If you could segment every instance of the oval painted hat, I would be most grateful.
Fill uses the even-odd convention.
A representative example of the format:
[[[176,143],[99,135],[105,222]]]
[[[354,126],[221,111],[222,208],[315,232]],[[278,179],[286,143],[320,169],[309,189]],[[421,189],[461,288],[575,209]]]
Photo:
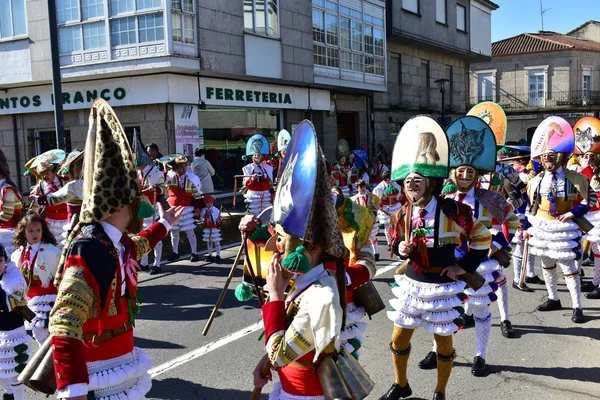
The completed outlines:
[[[549,116],[539,125],[534,133],[531,144],[531,158],[538,158],[543,154],[547,152],[552,151],[559,153],[572,153],[575,149],[575,138],[572,127],[567,121],[560,117],[554,116]]]
[[[396,139],[392,157],[392,169],[391,176],[393,180],[403,180],[409,174],[414,172],[428,178],[446,178],[448,174],[449,155],[448,150],[448,139],[442,127],[432,118],[428,116],[421,115],[412,118],[403,125]]]
[[[491,172],[495,171],[496,159],[496,144],[495,137],[489,125],[483,120],[474,116],[464,116],[457,119],[446,128],[446,132],[449,142],[449,151],[450,155],[449,168],[455,168],[465,164],[481,171]]]
[[[507,118],[502,107],[496,103],[490,101],[486,101],[478,104],[471,108],[467,114],[468,115],[477,117],[481,119],[489,125],[494,135],[497,145],[503,145],[505,144],[507,128]]]
[[[579,119],[573,128],[575,137],[575,154],[584,154],[588,152],[600,153],[600,120],[594,117],[587,116]]]
[[[263,135],[259,134],[255,134],[248,140],[246,148],[246,156],[251,156],[258,153],[264,155],[270,155],[270,149],[269,144],[267,140]]]
[[[64,160],[67,154],[64,150],[58,149],[53,149],[47,151],[40,155],[36,157],[32,164],[31,163],[30,168],[36,168],[42,163],[46,163],[57,164]]]
[[[277,149],[280,153],[283,150],[287,149],[289,143],[291,139],[291,135],[290,134],[287,130],[284,129],[279,132],[277,142]]]

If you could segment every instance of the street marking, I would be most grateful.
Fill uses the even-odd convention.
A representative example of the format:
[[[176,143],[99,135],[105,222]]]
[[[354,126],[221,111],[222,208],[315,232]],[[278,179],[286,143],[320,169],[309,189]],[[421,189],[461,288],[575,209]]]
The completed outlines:
[[[153,378],[179,366],[189,362],[206,354],[237,340],[262,328],[262,321],[256,323],[208,344],[174,359],[149,370],[150,375]]]
[[[242,338],[252,333],[257,331],[263,327],[262,320],[238,331],[212,342],[176,358],[151,369],[148,371],[152,378],[154,378],[162,374],[207,354],[230,343]],[[393,262],[393,263],[376,271],[375,277],[383,274],[399,266],[400,262]]]

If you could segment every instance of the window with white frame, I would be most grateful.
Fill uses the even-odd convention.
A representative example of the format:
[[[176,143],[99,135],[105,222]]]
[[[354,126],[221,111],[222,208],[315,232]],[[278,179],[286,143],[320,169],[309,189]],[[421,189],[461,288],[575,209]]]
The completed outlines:
[[[465,32],[467,31],[466,20],[466,7],[462,5],[458,4],[457,4],[456,8],[457,12],[457,30]]]
[[[315,65],[327,66],[351,71],[384,76],[385,72],[385,41],[384,22],[382,18],[374,17],[359,10],[339,4],[339,0],[313,0],[313,49]]]
[[[436,0],[436,22],[442,23],[443,24],[447,24],[447,11],[446,13],[447,0]]]
[[[6,39],[26,35],[27,33],[26,23],[25,0],[0,0],[0,39]]]
[[[582,87],[584,94],[585,95],[589,95],[589,93],[592,89],[592,79],[591,81],[592,76],[591,72],[591,68],[587,67],[583,67],[582,82]]]
[[[172,21],[173,41],[191,44],[195,44],[194,31],[195,33],[194,24],[195,16],[193,0],[171,0]]]
[[[244,30],[257,34],[264,35],[271,37],[279,37],[279,11],[278,4],[279,0],[244,0]]]
[[[419,0],[402,0],[402,9],[418,14],[419,12]]]

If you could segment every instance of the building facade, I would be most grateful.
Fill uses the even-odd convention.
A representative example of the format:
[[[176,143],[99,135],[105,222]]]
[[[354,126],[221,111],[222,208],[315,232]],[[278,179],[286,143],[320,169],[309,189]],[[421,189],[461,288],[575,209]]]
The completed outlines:
[[[94,98],[103,97],[113,106],[128,136],[139,135],[144,143],[156,142],[164,155],[177,152],[191,154],[196,147],[208,149],[207,157],[217,170],[216,189],[233,187],[233,176],[239,172],[247,138],[261,132],[273,143],[280,128],[292,131],[297,123],[306,118],[313,120],[327,158],[334,159],[336,142],[344,137],[354,149],[374,138],[374,127],[369,118],[373,113],[372,93],[387,91],[386,3],[380,0],[316,0],[309,2],[286,0],[57,0],[57,16],[65,127],[65,148],[83,148],[87,131],[89,107]],[[21,175],[23,164],[32,157],[56,146],[54,123],[47,2],[39,0],[5,0],[0,11],[0,52],[4,59],[0,67],[0,142],[8,157],[15,175]],[[20,177],[21,187],[26,189],[29,183]]]
[[[507,141],[526,140],[529,144],[536,128],[543,119],[551,115],[558,115],[568,120],[572,125],[583,116],[597,116],[600,111],[600,22],[589,21],[566,34],[544,31],[536,33],[526,33],[493,43],[492,48],[493,56],[491,61],[473,64],[469,78],[471,90],[470,103],[474,104],[486,100],[495,101],[503,107],[509,121],[508,126]]]
[[[418,114],[429,114],[436,118],[441,117],[443,100],[445,123],[466,113],[469,96],[469,64],[475,62],[488,61],[491,57],[491,13],[499,7],[494,2],[484,0],[387,0],[388,52],[388,92],[374,94],[374,108],[376,112],[374,118],[376,141],[381,148],[391,150],[398,131],[407,120]],[[445,79],[443,95],[438,79]]]

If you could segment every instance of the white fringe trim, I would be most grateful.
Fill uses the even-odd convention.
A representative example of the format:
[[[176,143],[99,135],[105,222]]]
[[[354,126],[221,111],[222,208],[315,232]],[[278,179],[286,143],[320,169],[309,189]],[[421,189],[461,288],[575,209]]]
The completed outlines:
[[[347,325],[341,333],[341,341],[346,342],[353,338],[357,338],[363,335],[368,325],[366,322],[358,322],[352,325]]]
[[[30,307],[34,307],[40,305],[48,305],[53,304],[56,300],[57,295],[55,294],[48,294],[50,295],[46,295],[36,296],[28,300],[28,306]]]
[[[298,396],[292,395],[287,393],[283,390],[280,382],[274,382],[272,391],[269,396],[268,400],[325,400],[325,396]]]
[[[431,323],[438,324],[444,324],[452,322],[455,319],[460,317],[461,315],[457,310],[453,309],[440,312],[430,312],[423,315],[423,320]]]
[[[570,250],[578,246],[578,242],[570,240],[558,241],[547,241],[534,237],[530,237],[529,242],[530,246],[541,248],[546,248],[554,250]]]
[[[420,282],[409,278],[404,275],[395,275],[395,281],[399,285],[391,290],[399,298],[403,297],[400,292],[406,293],[410,296],[427,301],[442,299],[456,296],[459,293],[463,292],[466,284],[462,281],[458,281],[440,284]]]
[[[349,302],[346,307],[346,324],[351,325],[361,321],[365,317],[366,313],[363,307],[357,307],[354,302]]]
[[[144,350],[135,347],[133,352],[124,355],[113,359],[106,360],[88,363],[89,383],[88,387],[90,391],[96,391],[97,395],[109,389],[114,388],[121,389],[122,385],[130,386],[122,391],[125,393],[129,393],[139,381],[139,379],[145,375],[152,365],[152,361]],[[143,398],[143,394],[142,397],[124,397],[123,399],[133,400],[134,399]]]
[[[547,231],[532,227],[527,230],[529,234],[538,239],[548,241],[556,241],[573,240],[582,236],[581,231],[577,230],[559,231]]]
[[[551,250],[532,246],[529,251],[531,255],[548,257],[557,261],[564,261],[575,260],[576,256],[575,252],[571,251],[563,251]]]
[[[478,266],[477,271],[479,273],[482,275],[486,275],[499,270],[501,266],[499,265],[498,261],[493,259],[490,259],[483,262]]]
[[[556,220],[549,220],[540,218],[536,216],[529,216],[528,220],[534,228],[537,228],[549,232],[561,232],[565,231],[578,230],[578,225],[574,222],[570,220],[563,222]]]

